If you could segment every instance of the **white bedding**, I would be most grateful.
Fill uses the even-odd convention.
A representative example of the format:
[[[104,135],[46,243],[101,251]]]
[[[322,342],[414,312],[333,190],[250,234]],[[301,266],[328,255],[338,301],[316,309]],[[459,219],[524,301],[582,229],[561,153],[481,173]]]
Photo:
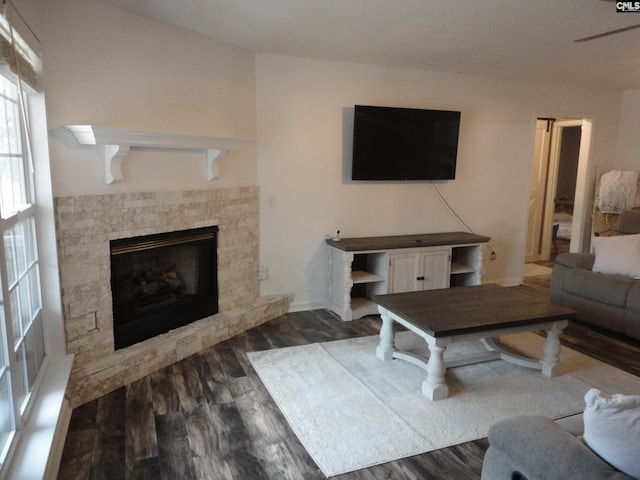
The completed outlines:
[[[553,221],[554,224],[559,224],[558,233],[556,237],[559,239],[569,240],[571,239],[571,235],[572,215],[568,213],[563,213],[559,212],[554,214]]]

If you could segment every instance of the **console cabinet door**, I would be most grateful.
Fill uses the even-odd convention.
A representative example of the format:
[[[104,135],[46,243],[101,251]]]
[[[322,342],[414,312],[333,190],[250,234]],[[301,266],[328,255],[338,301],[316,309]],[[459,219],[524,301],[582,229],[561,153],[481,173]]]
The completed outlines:
[[[421,255],[418,253],[394,253],[389,255],[389,293],[398,293],[422,290],[421,285],[418,280],[421,275]]]
[[[431,251],[400,253],[389,254],[389,293],[396,293],[444,288],[449,287],[450,254],[449,250],[436,250]]]
[[[423,253],[421,258],[422,268],[422,290],[427,290],[445,288],[449,288],[450,272],[450,253],[448,249],[443,251],[436,251]]]

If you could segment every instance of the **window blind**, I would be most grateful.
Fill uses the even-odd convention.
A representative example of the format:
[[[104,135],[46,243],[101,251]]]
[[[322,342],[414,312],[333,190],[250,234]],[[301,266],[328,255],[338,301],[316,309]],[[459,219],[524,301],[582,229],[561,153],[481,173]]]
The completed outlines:
[[[1,73],[8,77],[14,76],[35,92],[40,91],[41,75],[40,42],[9,0],[2,0],[2,9],[0,17],[0,67]]]

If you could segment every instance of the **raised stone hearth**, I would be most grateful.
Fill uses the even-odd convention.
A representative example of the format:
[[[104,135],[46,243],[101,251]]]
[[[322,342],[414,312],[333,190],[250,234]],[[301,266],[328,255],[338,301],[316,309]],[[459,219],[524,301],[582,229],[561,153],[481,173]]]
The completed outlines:
[[[260,297],[257,276],[259,261],[258,187],[237,187],[233,188],[172,192],[130,193],[60,197],[55,198],[56,223],[67,349],[75,358],[67,395],[73,407],[94,399],[168,365],[282,314],[288,310],[290,299],[288,295]],[[110,240],[212,226],[218,225],[218,263],[219,313],[123,349],[114,350],[113,313],[110,280]]]

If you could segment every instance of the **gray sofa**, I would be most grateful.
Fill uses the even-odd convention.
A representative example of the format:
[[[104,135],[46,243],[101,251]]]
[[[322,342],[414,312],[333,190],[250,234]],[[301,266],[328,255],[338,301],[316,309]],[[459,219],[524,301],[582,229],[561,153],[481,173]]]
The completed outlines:
[[[636,338],[640,340],[640,279],[621,275],[597,273],[592,271],[596,255],[589,253],[563,253],[556,258],[550,281],[550,297],[553,302],[571,309],[577,312],[577,318],[585,322]],[[640,213],[633,211],[624,211],[619,216],[619,221],[609,235],[623,235],[640,233]]]
[[[519,416],[507,419],[495,424],[490,428],[488,436],[490,445],[485,455],[482,472],[481,480],[629,480],[630,478],[605,462],[578,438],[548,418],[539,416]]]
[[[553,302],[571,309],[577,312],[577,319],[616,332],[625,334],[636,339],[640,339],[640,280],[620,275],[598,273],[591,271],[594,263],[595,255],[588,253],[564,253],[557,256],[550,280],[550,297]]]

